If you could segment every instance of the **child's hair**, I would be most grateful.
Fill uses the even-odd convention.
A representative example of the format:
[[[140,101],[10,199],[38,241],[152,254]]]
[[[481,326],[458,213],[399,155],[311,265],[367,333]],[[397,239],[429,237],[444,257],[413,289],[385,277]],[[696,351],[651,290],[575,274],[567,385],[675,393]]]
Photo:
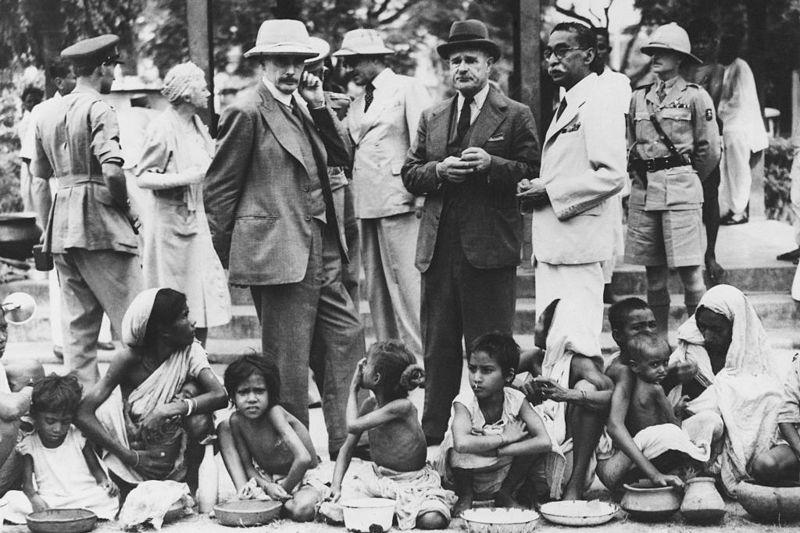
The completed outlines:
[[[52,372],[51,374],[38,380],[34,383],[30,411],[33,415],[45,412],[51,412],[68,413],[74,416],[77,411],[82,395],[82,388],[76,376],[71,374],[60,376]]]
[[[423,369],[417,362],[416,358],[400,340],[387,340],[374,343],[368,350],[367,358],[374,361],[375,370],[382,376],[382,384],[387,398],[402,398],[407,397],[409,391],[424,385],[425,381],[425,374]]]
[[[654,333],[648,332],[642,332],[633,336],[626,344],[626,351],[631,362],[640,362],[646,353],[670,353],[670,347],[667,341],[663,338]]]
[[[645,310],[650,309],[649,305],[643,300],[637,297],[630,297],[614,303],[610,308],[608,314],[608,318],[612,331],[617,331],[623,328],[628,317],[631,312],[639,310]]]
[[[273,361],[269,358],[258,354],[253,353],[242,356],[229,365],[224,374],[224,386],[232,402],[235,398],[237,387],[251,376],[255,374],[262,376],[266,385],[269,405],[268,409],[277,406],[280,401],[280,383],[279,370]]]
[[[511,334],[498,332],[491,332],[480,336],[474,340],[470,348],[470,355],[479,352],[484,352],[497,362],[504,374],[519,367],[520,349],[518,345]]]

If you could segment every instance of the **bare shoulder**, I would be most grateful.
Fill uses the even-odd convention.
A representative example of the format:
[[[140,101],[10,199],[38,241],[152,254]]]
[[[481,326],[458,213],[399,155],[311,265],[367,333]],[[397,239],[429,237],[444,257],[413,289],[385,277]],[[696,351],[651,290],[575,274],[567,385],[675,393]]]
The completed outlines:
[[[377,402],[373,396],[369,396],[362,404],[359,410],[359,414],[362,415],[366,414],[375,410],[377,406]]]
[[[629,379],[634,376],[632,371],[628,365],[622,360],[621,355],[613,360],[611,364],[608,367],[605,373],[609,377],[616,383],[617,383],[625,379]]]

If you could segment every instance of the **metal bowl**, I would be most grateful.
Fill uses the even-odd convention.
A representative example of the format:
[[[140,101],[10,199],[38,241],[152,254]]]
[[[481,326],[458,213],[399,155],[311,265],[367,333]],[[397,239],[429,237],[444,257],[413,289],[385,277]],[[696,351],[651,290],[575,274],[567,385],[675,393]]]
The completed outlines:
[[[238,527],[247,527],[261,525],[268,523],[278,517],[283,506],[282,502],[259,500],[229,500],[231,501],[216,505],[214,509],[215,516],[219,523],[225,526]]]
[[[28,528],[34,533],[85,533],[94,529],[98,518],[96,514],[90,510],[82,508],[74,509],[49,509],[28,514],[26,518]]]
[[[591,501],[575,500],[565,500],[545,503],[541,506],[539,511],[546,520],[556,524],[577,527],[599,525],[607,522],[613,519],[619,511],[619,507],[615,504],[595,500]]]
[[[534,531],[539,517],[538,513],[532,510],[511,508],[475,508],[463,512],[462,517],[466,522],[469,533],[529,533]]]

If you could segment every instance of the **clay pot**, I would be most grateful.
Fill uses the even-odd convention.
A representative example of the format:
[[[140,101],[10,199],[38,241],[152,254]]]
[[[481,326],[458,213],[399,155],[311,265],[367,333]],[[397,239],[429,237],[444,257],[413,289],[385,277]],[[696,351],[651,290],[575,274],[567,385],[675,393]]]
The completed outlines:
[[[790,522],[800,520],[800,486],[780,487],[772,487],[759,485],[747,482],[741,482],[736,489],[737,500],[748,513],[757,519],[772,522]]]
[[[681,489],[674,487],[656,487],[648,480],[641,480],[634,484],[624,484],[625,492],[620,505],[634,520],[645,521],[663,521],[668,519],[680,508],[682,496]]]
[[[684,519],[688,522],[702,524],[717,522],[721,520],[726,513],[724,500],[716,489],[713,478],[709,477],[697,477],[687,481],[685,492],[680,509]]]

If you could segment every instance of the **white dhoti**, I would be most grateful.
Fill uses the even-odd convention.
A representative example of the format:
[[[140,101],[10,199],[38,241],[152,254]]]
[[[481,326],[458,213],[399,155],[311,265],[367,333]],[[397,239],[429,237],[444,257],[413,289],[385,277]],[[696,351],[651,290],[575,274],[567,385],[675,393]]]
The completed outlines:
[[[535,274],[536,308],[538,313],[542,312],[552,301],[569,299],[578,303],[582,318],[599,338],[602,328],[604,307],[603,300],[604,279],[602,267],[600,262],[572,265],[554,265],[537,261]]]
[[[751,153],[750,133],[737,129],[731,130],[725,129],[723,133],[724,148],[720,164],[721,181],[719,191],[720,214],[724,215],[730,212],[737,216],[743,216],[745,212],[749,199],[752,182],[752,170],[750,165]]]

